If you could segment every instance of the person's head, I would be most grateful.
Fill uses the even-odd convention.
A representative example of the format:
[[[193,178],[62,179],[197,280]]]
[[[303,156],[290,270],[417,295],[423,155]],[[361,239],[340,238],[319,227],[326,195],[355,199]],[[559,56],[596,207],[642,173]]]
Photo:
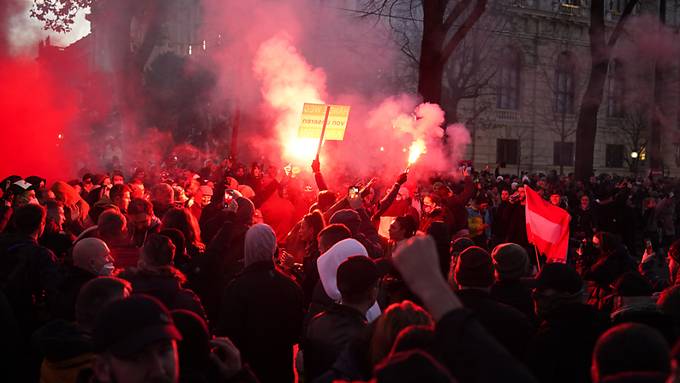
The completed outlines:
[[[78,241],[74,246],[72,255],[73,259],[73,265],[81,269],[89,272],[95,275],[106,276],[112,275],[114,268],[114,260],[106,243],[98,238],[85,238]]]
[[[153,217],[153,205],[148,201],[141,198],[135,198],[130,203],[127,210],[128,224],[129,228],[133,228],[135,231],[144,232],[150,228]]]
[[[481,248],[476,246],[472,246],[460,253],[455,270],[454,278],[457,285],[461,288],[488,288],[493,284],[494,278],[494,272],[492,259],[488,252]]]
[[[378,283],[379,277],[377,268],[374,262],[368,257],[356,255],[358,256],[351,256],[341,263],[337,270],[337,287],[340,292],[342,304],[350,305],[365,313],[375,303],[378,292]]]
[[[121,185],[125,183],[125,180],[123,174],[119,171],[114,171],[112,174],[112,181],[114,185]]]
[[[305,215],[302,220],[299,231],[299,236],[301,240],[308,243],[314,241],[317,237],[320,232],[324,229],[325,224],[323,216],[320,211],[316,210],[312,212]]]
[[[235,223],[240,224],[247,226],[251,226],[253,224],[255,212],[255,207],[253,203],[250,199],[243,197],[237,197],[235,200],[237,204]]]
[[[434,195],[425,195],[427,196],[423,197],[422,204],[422,211],[427,214],[431,214],[434,210],[440,206],[440,200],[438,196]]]
[[[509,190],[505,189],[501,190],[501,201],[506,202],[509,200],[510,194]]]
[[[200,229],[197,220],[189,210],[185,208],[172,208],[166,212],[162,220],[162,225],[163,229],[170,228],[174,228],[180,230],[184,235],[188,246],[190,244],[202,249],[204,246],[200,239]]]
[[[18,207],[14,212],[12,217],[17,233],[37,238],[42,235],[46,221],[46,211],[42,206],[33,204],[29,204]]]
[[[147,237],[142,249],[138,263],[140,268],[155,268],[168,266],[172,266],[175,254],[176,248],[172,241],[167,236],[159,234],[151,234]]]
[[[407,327],[414,325],[421,325],[432,326],[434,322],[430,314],[421,307],[410,301],[407,300],[400,303],[395,303],[389,306],[382,315],[378,318],[370,344],[370,357],[373,364],[374,365],[382,361],[388,355],[394,344],[400,332]]]
[[[551,204],[556,205],[556,206],[560,204],[561,200],[561,196],[559,194],[555,193],[554,193],[550,195],[550,200]]]
[[[358,234],[360,229],[361,222],[361,218],[355,210],[351,209],[343,209],[334,213],[330,218],[329,223],[334,224],[342,224],[346,226],[350,231],[354,235]]]
[[[259,164],[255,163],[253,163],[251,169],[251,175],[256,178],[260,178],[262,175],[262,170]]]
[[[46,219],[53,225],[57,232],[63,231],[63,225],[66,221],[65,212],[64,213],[63,203],[52,199],[45,200],[46,214]]]
[[[127,212],[129,205],[131,201],[131,192],[130,188],[126,185],[122,184],[116,184],[110,189],[109,196],[112,202],[123,212]]]
[[[526,194],[525,189],[523,186],[519,186],[517,189],[517,190],[519,197],[519,201],[523,203],[526,199]]]
[[[620,242],[616,235],[608,232],[598,232],[594,234],[592,241],[594,247],[600,250],[602,254],[611,254],[615,252],[619,248]]]
[[[127,221],[124,215],[118,211],[110,209],[103,212],[99,217],[97,222],[99,235],[108,245],[115,244],[124,240],[127,234]]]
[[[88,192],[94,187],[93,179],[93,175],[90,173],[86,173],[82,178],[82,189]]]
[[[171,240],[175,247],[175,257],[181,256],[186,254],[186,242],[183,233],[177,229],[170,228],[172,229],[166,229],[160,230],[158,234],[168,237]]]
[[[259,262],[271,262],[276,254],[277,248],[276,236],[273,230],[269,225],[263,224],[257,224],[250,227],[246,233],[244,247],[244,263],[246,267]]]
[[[97,381],[103,383],[139,383],[143,382],[166,383],[177,383],[179,376],[179,368],[177,342],[182,338],[173,321],[170,313],[164,305],[154,298],[142,294],[109,303],[98,315],[93,332],[93,341],[96,357],[93,366],[94,375]]]
[[[678,239],[671,244],[668,251],[668,256],[669,266],[673,267],[674,263],[676,265],[680,264],[680,239]]]
[[[317,197],[318,205],[318,209],[324,212],[328,210],[336,201],[336,197],[335,194],[327,190],[319,192]]]
[[[588,195],[582,195],[580,199],[580,206],[582,210],[586,210],[589,208],[590,204],[590,199]]]
[[[493,260],[495,272],[495,277],[497,281],[513,280],[517,280],[527,275],[529,268],[529,260],[527,252],[522,246],[512,243],[504,243],[496,246],[493,250],[491,255]]]
[[[332,246],[341,241],[345,239],[351,238],[351,232],[345,225],[341,224],[330,224],[320,231],[317,238],[319,251],[322,254],[329,250]]]
[[[535,288],[532,295],[536,314],[541,318],[548,316],[556,309],[561,307],[566,304],[581,303],[583,296],[583,281],[575,269],[565,264],[557,263],[549,263],[544,266],[537,276],[535,282]]]
[[[76,299],[75,310],[75,318],[79,326],[89,332],[93,329],[98,314],[107,304],[113,301],[129,297],[132,292],[132,287],[129,281],[114,277],[106,277],[102,276],[91,280],[85,283],[81,288]]]
[[[610,329],[600,336],[593,351],[591,373],[593,383],[598,383],[614,376],[626,376],[630,377],[655,375],[661,377],[666,377],[671,373],[670,348],[663,336],[656,330],[646,325],[634,323],[624,323]]]
[[[400,241],[412,237],[415,233],[417,229],[417,223],[413,217],[409,215],[403,215],[405,216],[400,216],[395,219],[390,226],[388,231],[390,239],[394,241]]]
[[[173,188],[169,185],[165,183],[160,183],[151,188],[151,201],[159,205],[168,206],[174,203],[174,192]]]
[[[204,186],[201,186],[199,190],[200,190],[201,199],[200,204],[204,207],[210,204],[213,196],[213,188],[209,186],[206,185],[202,185]]]

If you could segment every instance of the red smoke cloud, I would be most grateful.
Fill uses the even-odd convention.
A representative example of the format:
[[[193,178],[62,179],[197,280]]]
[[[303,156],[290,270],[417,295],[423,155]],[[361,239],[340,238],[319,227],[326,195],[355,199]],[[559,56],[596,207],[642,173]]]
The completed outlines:
[[[70,127],[77,113],[77,97],[72,91],[57,86],[56,79],[49,73],[43,70],[37,62],[24,59],[15,59],[5,58],[0,60],[0,125],[2,129],[2,138],[0,142],[0,151],[4,157],[0,164],[0,177],[16,174],[25,177],[32,175],[39,175],[52,180],[56,178],[65,179],[73,176],[76,159],[66,153],[65,146],[71,132]]]

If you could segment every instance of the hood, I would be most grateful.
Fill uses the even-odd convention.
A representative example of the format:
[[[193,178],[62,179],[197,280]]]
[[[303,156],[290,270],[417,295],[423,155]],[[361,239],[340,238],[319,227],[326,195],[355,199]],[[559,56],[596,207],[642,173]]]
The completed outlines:
[[[269,225],[263,224],[255,224],[247,232],[245,237],[244,252],[244,263],[246,267],[254,263],[271,260],[275,254],[277,245],[276,236],[273,230]]]
[[[352,238],[348,238],[337,243],[317,259],[317,266],[321,283],[325,292],[332,300],[337,302],[342,298],[337,286],[337,270],[341,263],[348,259],[351,256],[364,256],[368,257],[367,249],[358,241]],[[376,303],[369,310],[366,316],[369,321],[372,321],[380,315],[380,310]]]
[[[61,320],[56,320],[51,322],[39,329],[33,334],[32,341],[39,349],[46,359],[55,362],[70,359],[79,355],[92,352],[93,349],[91,336],[74,323]]]

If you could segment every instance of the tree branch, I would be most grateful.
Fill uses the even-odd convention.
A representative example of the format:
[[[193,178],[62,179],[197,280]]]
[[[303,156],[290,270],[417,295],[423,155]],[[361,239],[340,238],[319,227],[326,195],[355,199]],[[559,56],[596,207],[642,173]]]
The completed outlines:
[[[454,7],[446,18],[443,24],[443,28],[446,32],[452,27],[454,23],[463,13],[472,2],[472,0],[460,0]]]
[[[626,5],[622,14],[613,31],[607,44],[609,48],[612,48],[616,43],[618,39],[622,33],[626,22],[632,13],[639,0],[629,0]],[[592,0],[590,1],[596,1]]]
[[[483,14],[485,10],[488,0],[478,0],[474,8],[463,23],[454,34],[448,42],[444,46],[444,50],[443,48],[441,58],[445,63],[460,44],[470,30]]]

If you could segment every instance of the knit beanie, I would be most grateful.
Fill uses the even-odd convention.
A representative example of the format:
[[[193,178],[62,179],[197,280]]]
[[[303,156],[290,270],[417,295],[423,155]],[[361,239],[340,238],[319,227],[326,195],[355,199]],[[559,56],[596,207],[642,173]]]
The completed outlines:
[[[462,287],[474,287],[485,288],[489,287],[493,284],[494,276],[492,260],[488,252],[481,248],[476,246],[472,246],[463,251],[460,255],[455,271],[455,280],[458,285]]]
[[[515,280],[525,276],[529,263],[529,259],[526,250],[522,247],[514,243],[503,243],[494,248],[491,255],[493,260],[493,264],[495,268],[499,280]]]

